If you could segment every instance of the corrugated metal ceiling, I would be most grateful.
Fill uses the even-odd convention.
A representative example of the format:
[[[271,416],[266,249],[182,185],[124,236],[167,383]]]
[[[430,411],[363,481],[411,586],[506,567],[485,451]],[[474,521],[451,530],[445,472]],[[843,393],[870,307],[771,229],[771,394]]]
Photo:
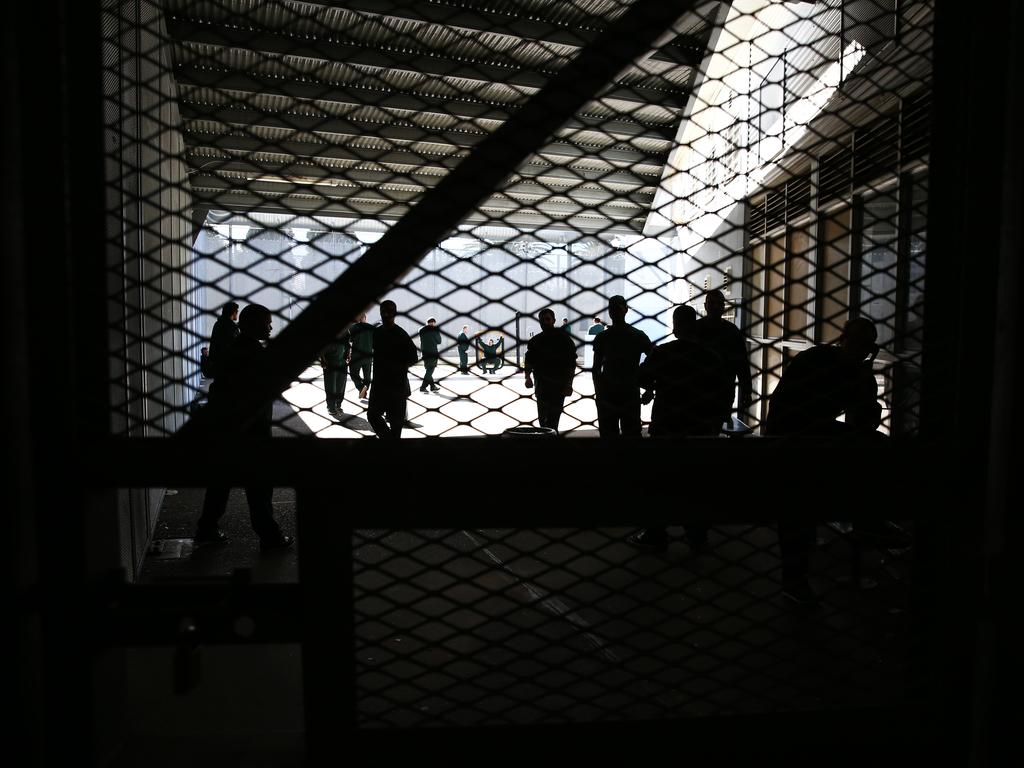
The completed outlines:
[[[260,201],[302,200],[305,208],[324,187],[323,214],[401,216],[405,206],[380,207],[376,189],[401,189],[405,203],[433,184],[478,141],[495,130],[598,31],[626,11],[631,0],[358,0],[344,4],[276,0],[167,0],[167,12],[185,136],[195,184],[214,205],[236,209],[260,208]],[[624,73],[529,159],[477,214],[499,213],[520,226],[584,226],[588,229],[639,230],[695,75],[694,61],[680,61],[678,49],[672,57],[642,59]],[[673,30],[689,36],[682,47],[698,59],[711,31],[706,20],[720,3],[712,2],[679,21]],[[615,174],[615,181],[601,182],[603,173]]]

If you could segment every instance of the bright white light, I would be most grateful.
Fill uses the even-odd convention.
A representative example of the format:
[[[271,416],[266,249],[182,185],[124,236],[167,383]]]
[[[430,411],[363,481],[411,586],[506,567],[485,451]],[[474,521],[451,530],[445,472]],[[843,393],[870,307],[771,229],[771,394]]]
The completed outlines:
[[[355,232],[354,235],[359,241],[365,244],[371,244],[376,242],[382,238],[385,233],[379,232]]]

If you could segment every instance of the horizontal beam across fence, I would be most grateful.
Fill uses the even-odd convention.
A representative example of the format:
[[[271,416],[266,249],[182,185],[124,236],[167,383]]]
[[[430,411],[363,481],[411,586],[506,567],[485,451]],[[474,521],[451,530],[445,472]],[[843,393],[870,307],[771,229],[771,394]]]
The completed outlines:
[[[348,480],[352,492],[396,503],[344,503],[347,524],[359,526],[494,525],[569,525],[588,526],[630,523],[634,515],[619,504],[644,504],[644,514],[667,519],[679,516],[679,505],[658,504],[656,500],[685,499],[685,515],[718,523],[773,521],[781,514],[821,520],[823,504],[842,507],[847,517],[914,517],[921,511],[937,515],[947,494],[935,478],[955,479],[963,459],[945,445],[880,439],[859,443],[818,440],[754,439],[654,439],[613,442],[587,439],[466,437],[401,441],[277,439],[238,445],[222,439],[188,445],[162,439],[112,440],[88,454],[93,458],[85,474],[95,487],[201,487],[212,482],[236,486],[251,482],[270,483],[278,487],[330,488],[336,485],[339,469],[354,461],[360,468],[361,485]],[[428,511],[404,502],[422,488],[439,488],[447,482],[452,502],[478,493],[480,473],[492,473],[502,491],[493,508],[465,509],[441,504]]]

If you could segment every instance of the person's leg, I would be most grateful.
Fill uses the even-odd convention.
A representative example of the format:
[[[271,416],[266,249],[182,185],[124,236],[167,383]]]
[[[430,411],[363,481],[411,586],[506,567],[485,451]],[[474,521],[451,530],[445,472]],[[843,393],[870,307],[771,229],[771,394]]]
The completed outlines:
[[[361,362],[361,376],[363,384],[360,390],[360,397],[362,398],[366,397],[371,380],[372,372],[372,358]]]
[[[361,390],[363,388],[364,382],[360,375],[360,372],[362,365],[353,358],[348,367],[348,371],[354,386],[357,390]]]
[[[598,398],[597,403],[598,425],[600,436],[604,438],[615,437],[619,437],[619,415],[618,410],[615,405],[602,398]]]
[[[622,435],[630,437],[640,437],[642,433],[641,424],[640,404],[639,393],[633,398],[624,404],[620,412],[620,426]]]
[[[434,374],[437,364],[437,358],[425,358],[424,361],[425,372],[424,385],[433,390],[439,389],[434,379]]]
[[[335,385],[335,391],[336,405],[339,411],[343,408],[344,396],[347,385],[348,376],[347,367],[342,367],[337,372],[337,377]]]
[[[272,503],[273,487],[269,485],[258,484],[244,487],[249,508],[251,525],[263,544],[274,544],[279,542],[282,538],[281,530],[273,515],[273,507]]]
[[[205,494],[201,514],[196,524],[195,539],[216,539],[218,535],[218,522],[225,513],[230,491],[229,486],[209,486]]]
[[[390,425],[391,438],[396,439],[400,439],[406,418],[407,407],[407,401],[405,397],[396,397],[388,404],[387,415],[388,421]]]
[[[333,388],[334,374],[333,369],[325,368],[323,374],[325,398],[327,408],[329,412],[334,409],[334,395]]]
[[[367,409],[367,419],[371,427],[379,439],[388,439],[392,437],[391,431],[384,416],[386,408],[386,404],[381,396],[374,396],[372,392]]]
[[[468,352],[459,350],[459,364],[460,372],[464,374],[469,372],[468,369]]]
[[[566,397],[563,395],[552,398],[551,403],[552,408],[551,417],[551,428],[558,431],[559,427],[560,418],[562,414]]]
[[[325,392],[328,410],[332,411],[340,407],[340,403],[344,387],[343,380],[344,372],[337,369],[330,369],[325,371],[324,377],[325,383]]]

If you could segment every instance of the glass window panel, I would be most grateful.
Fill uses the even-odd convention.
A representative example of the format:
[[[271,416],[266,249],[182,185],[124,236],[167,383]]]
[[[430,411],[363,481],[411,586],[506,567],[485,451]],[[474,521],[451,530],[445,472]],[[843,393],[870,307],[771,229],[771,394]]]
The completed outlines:
[[[821,282],[822,293],[820,327],[820,341],[830,343],[837,339],[849,315],[850,279],[850,230],[851,212],[848,208],[828,216],[824,221],[823,270]]]
[[[811,230],[811,223],[791,231],[790,238],[788,304],[786,318],[786,337],[813,340],[813,304],[815,295],[814,240]]]
[[[895,336],[897,289],[897,233],[898,200],[895,190],[864,200],[860,294],[860,314],[874,321],[878,332],[878,343],[883,346],[891,344]]]

